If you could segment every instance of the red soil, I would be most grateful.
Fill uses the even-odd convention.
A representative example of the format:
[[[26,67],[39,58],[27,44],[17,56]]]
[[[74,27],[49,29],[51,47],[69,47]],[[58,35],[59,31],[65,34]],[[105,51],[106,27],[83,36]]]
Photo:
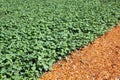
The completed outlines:
[[[107,33],[101,37],[97,39],[91,44],[90,44],[86,47],[80,50],[74,51],[69,57],[68,55],[68,60],[62,59],[64,60],[59,61],[53,65],[53,69],[51,71],[47,72],[42,76],[40,80],[120,80],[120,25],[118,26],[117,26]]]

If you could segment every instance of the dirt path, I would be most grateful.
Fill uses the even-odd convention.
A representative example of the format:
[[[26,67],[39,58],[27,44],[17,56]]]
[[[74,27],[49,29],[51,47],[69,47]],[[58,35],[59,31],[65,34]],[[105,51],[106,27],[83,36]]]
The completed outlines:
[[[48,72],[45,73],[40,80],[120,80],[120,26],[117,26],[110,31],[101,37],[97,39],[91,44],[90,44],[86,47],[81,50],[72,52],[72,53],[69,57],[67,61],[65,60],[60,61],[55,64],[54,65],[52,70]]]

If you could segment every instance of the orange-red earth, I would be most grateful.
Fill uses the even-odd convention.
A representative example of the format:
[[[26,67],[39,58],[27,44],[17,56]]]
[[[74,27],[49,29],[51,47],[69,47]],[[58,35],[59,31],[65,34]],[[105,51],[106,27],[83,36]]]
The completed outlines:
[[[120,25],[119,25],[117,26],[116,26],[112,29],[106,33],[102,36],[96,39],[93,43],[88,45],[89,46],[82,48],[84,49],[74,51],[68,56],[68,60],[64,59],[60,61],[59,61],[53,65],[53,69],[52,70],[45,73],[43,75],[39,80],[120,80]]]

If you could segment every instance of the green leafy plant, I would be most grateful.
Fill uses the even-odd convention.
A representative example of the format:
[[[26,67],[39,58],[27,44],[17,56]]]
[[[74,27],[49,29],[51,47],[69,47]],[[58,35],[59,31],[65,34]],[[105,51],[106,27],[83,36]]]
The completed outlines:
[[[109,29],[117,22],[119,21],[120,15],[120,4],[119,0],[110,0],[112,1],[104,0],[52,0],[0,0],[0,80],[35,80],[40,76],[46,71],[48,71],[55,62],[67,56],[73,50],[81,48],[85,46],[96,38],[101,35]]]

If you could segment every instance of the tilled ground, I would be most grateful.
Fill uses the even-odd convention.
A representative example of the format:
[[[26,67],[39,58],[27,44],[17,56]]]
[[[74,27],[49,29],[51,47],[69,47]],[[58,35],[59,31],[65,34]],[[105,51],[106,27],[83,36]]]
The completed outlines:
[[[68,60],[62,59],[64,60],[59,61],[55,64],[53,65],[53,69],[50,71],[45,73],[40,80],[120,80],[120,26],[116,26],[116,27],[112,29],[112,30],[108,32],[104,35],[97,39],[91,44],[90,44],[86,47],[80,50],[74,51],[68,58]]]

